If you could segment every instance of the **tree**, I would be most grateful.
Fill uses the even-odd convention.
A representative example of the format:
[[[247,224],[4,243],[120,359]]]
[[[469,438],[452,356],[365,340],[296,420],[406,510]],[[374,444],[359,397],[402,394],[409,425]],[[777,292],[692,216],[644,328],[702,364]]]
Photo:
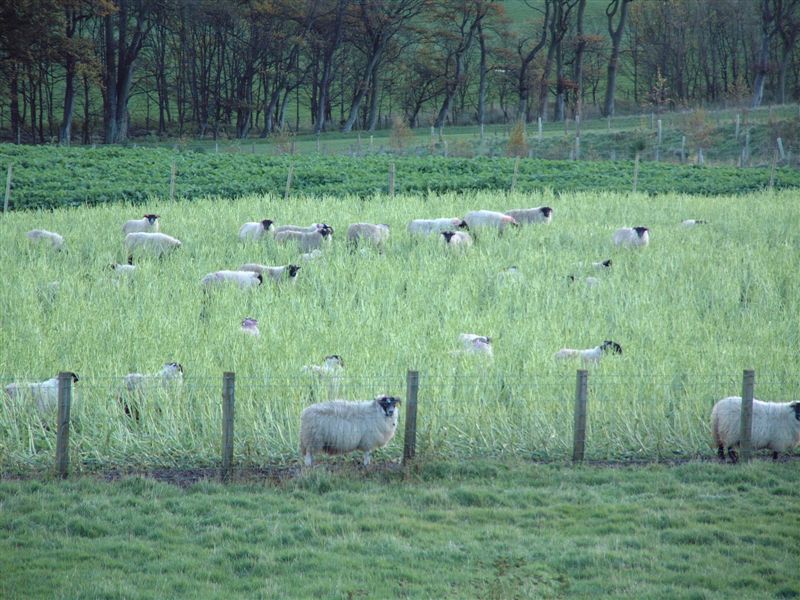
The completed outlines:
[[[329,101],[330,85],[333,78],[333,63],[334,55],[339,48],[343,35],[343,21],[349,0],[336,0],[335,5],[325,18],[320,20],[316,29],[319,42],[318,48],[321,55],[322,68],[318,83],[319,94],[316,101],[315,114],[314,132],[318,134],[325,129]]]
[[[615,111],[615,98],[617,77],[619,65],[620,48],[628,10],[628,6],[632,0],[611,0],[606,8],[606,13],[608,24],[608,30],[612,44],[611,52],[608,64],[606,93],[603,110],[602,112],[604,116],[613,116]],[[617,15],[619,13],[616,29],[614,26],[614,19]]]
[[[529,77],[529,68],[534,59],[542,49],[546,43],[552,0],[545,0],[544,12],[538,39],[532,48],[526,52],[525,47],[531,38],[524,37],[518,40],[516,46],[517,54],[520,62],[517,71],[517,91],[519,99],[517,113],[517,119],[527,121],[528,119],[528,102],[530,94],[531,85],[531,81]]]

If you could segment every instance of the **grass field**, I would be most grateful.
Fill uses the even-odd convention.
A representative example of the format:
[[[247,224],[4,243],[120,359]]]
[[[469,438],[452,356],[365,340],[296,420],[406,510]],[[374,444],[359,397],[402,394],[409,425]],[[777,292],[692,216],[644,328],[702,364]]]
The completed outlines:
[[[620,598],[729,599],[798,598],[800,591],[795,562],[800,543],[800,530],[792,524],[800,506],[800,474],[795,463],[758,462],[744,466],[692,463],[674,467],[607,468],[468,461],[423,463],[405,475],[380,469],[362,475],[351,465],[338,475],[321,468],[282,483],[201,483],[185,489],[147,479],[131,478],[112,483],[86,478],[68,482],[0,481],[0,595],[7,600],[49,598],[440,598]]]
[[[652,197],[604,193],[511,195],[493,192],[356,199],[252,197],[231,202],[147,203],[146,210],[161,213],[162,229],[185,242],[179,253],[164,260],[142,260],[133,279],[119,282],[107,265],[124,259],[120,226],[146,207],[108,206],[5,215],[2,232],[0,319],[5,336],[0,351],[2,381],[47,379],[62,369],[80,373],[74,409],[73,464],[76,470],[118,465],[210,465],[219,460],[221,373],[227,369],[237,373],[237,429],[235,455],[239,464],[261,464],[295,459],[299,411],[324,392],[301,369],[335,352],[344,356],[347,375],[341,395],[363,400],[380,393],[403,395],[407,369],[421,371],[419,452],[428,456],[505,456],[561,459],[570,453],[576,363],[557,364],[552,355],[562,347],[590,348],[609,338],[621,343],[625,354],[607,359],[590,374],[589,459],[710,455],[708,416],[714,400],[740,393],[742,369],[757,370],[756,397],[776,401],[800,397],[798,377],[800,230],[794,192],[722,197],[667,195]],[[299,261],[297,251],[271,243],[240,244],[235,236],[241,222],[269,217],[280,223],[329,222],[336,230],[335,240],[320,259],[303,264],[296,286],[252,290],[220,289],[204,301],[198,282],[205,273],[254,261],[275,265]],[[503,209],[546,204],[555,208],[553,223],[496,236],[483,234],[464,256],[446,252],[433,240],[414,241],[406,232],[406,222],[415,217],[461,215],[473,208]],[[0,465],[10,471],[51,465],[55,434],[44,429],[28,402],[6,402],[0,414]],[[152,373],[173,359],[185,365],[186,381],[180,393],[150,400],[141,423],[133,427],[115,401],[124,373]],[[348,222],[387,222],[394,232],[385,253],[348,251],[343,238]],[[489,363],[458,355],[457,335],[465,331],[494,337],[495,358]],[[610,237],[616,227],[639,224],[651,227],[651,245],[640,252],[614,249]],[[59,231],[66,237],[68,250],[59,254],[31,246],[23,233],[37,226]],[[261,322],[261,339],[242,336],[239,321],[249,315]],[[600,277],[596,288],[567,283],[567,275]],[[615,266],[607,273],[594,273],[590,262],[612,257]],[[707,219],[709,225],[686,230],[679,225],[683,218]],[[382,456],[396,459],[403,443],[400,435]],[[514,264],[523,279],[508,281],[501,272]]]

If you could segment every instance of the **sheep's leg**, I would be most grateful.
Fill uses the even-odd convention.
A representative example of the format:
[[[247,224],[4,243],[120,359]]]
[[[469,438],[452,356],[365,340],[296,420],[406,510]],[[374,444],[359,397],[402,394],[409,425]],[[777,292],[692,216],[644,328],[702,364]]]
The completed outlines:
[[[731,459],[732,463],[737,463],[738,461],[738,456],[733,447],[729,447],[728,450],[728,454]]]
[[[777,451],[773,451],[773,461],[777,461],[779,456],[779,453]]]
[[[305,454],[305,460],[304,458],[305,466],[311,466],[313,462],[313,455],[310,451]]]
[[[725,452],[724,445],[720,444],[718,447],[718,456],[722,462],[725,462]]]
[[[364,463],[363,461],[364,466],[368,466],[370,463],[371,456],[371,452],[369,451],[365,451],[364,456]]]

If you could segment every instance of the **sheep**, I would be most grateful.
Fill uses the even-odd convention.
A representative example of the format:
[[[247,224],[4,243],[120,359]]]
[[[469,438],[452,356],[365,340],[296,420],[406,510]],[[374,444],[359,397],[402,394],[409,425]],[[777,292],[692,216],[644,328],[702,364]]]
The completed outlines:
[[[180,240],[166,234],[158,232],[134,232],[126,235],[124,242],[125,247],[128,253],[128,258],[129,264],[132,263],[134,251],[138,249],[151,253],[157,256],[162,256],[176,249],[181,247],[182,244]]]
[[[553,209],[547,206],[543,206],[541,207],[522,209],[514,209],[505,211],[505,214],[512,217],[520,224],[543,223],[547,224],[551,222],[552,218]]]
[[[132,275],[136,268],[136,265],[131,264],[127,264],[111,263],[110,268],[120,275]]]
[[[501,232],[508,226],[518,227],[519,223],[512,216],[499,212],[484,210],[478,210],[467,213],[464,218],[468,225],[470,230],[482,227],[487,227],[494,228]]]
[[[241,326],[241,331],[246,334],[255,337],[260,337],[260,332],[258,326],[258,322],[255,318],[247,317],[242,320]]]
[[[349,225],[347,232],[347,239],[351,244],[356,245],[360,242],[366,242],[378,248],[382,248],[389,237],[390,233],[389,225],[385,224],[357,223]]]
[[[587,287],[592,288],[597,286],[601,282],[597,277],[589,276],[578,278],[574,275],[571,274],[567,276],[569,283],[574,283],[577,281],[582,281]]]
[[[441,233],[445,231],[450,231],[460,229],[469,230],[467,222],[460,218],[454,218],[420,219],[413,220],[409,223],[408,228],[409,233],[420,235],[428,235]]]
[[[343,378],[344,364],[342,356],[335,354],[326,356],[321,365],[306,365],[301,369],[305,372],[314,374],[321,382],[326,384],[329,400],[335,399],[338,395],[340,385]]]
[[[291,231],[305,233],[312,233],[327,228],[332,230],[331,226],[324,223],[315,223],[309,226],[287,225],[283,225],[275,227],[273,233],[277,233]]]
[[[159,222],[160,215],[154,214],[146,214],[140,219],[127,220],[123,225],[122,230],[124,234],[139,232],[158,232],[160,227]]]
[[[611,269],[613,262],[611,258],[602,261],[592,262],[592,265],[595,270],[600,270]]]
[[[449,247],[455,247],[466,248],[472,246],[473,241],[469,233],[461,232],[446,231],[441,233],[443,242]]]
[[[773,451],[773,460],[777,460],[779,454],[793,449],[800,444],[800,401],[781,403],[765,402],[754,399],[752,407],[752,422],[751,443],[753,450],[768,448]],[[714,406],[711,413],[711,423],[714,442],[718,449],[718,456],[724,463],[726,447],[732,462],[737,462],[738,456],[733,447],[740,444],[740,431],[741,397],[732,396],[721,399]]]
[[[30,397],[33,401],[39,414],[43,418],[49,418],[53,417],[58,405],[58,385],[59,377],[57,376],[42,382],[21,382],[8,384],[5,388],[5,393],[11,398],[17,398]],[[73,383],[78,383],[79,377],[73,372],[68,372],[72,379]]]
[[[354,402],[339,400],[314,404],[304,409],[301,415],[300,438],[300,453],[304,460],[306,466],[311,466],[314,454],[323,451],[329,454],[342,454],[357,450],[364,451],[363,466],[369,466],[372,451],[386,446],[393,437],[397,428],[399,412],[397,408],[401,403],[400,398],[378,394],[372,401]]]
[[[701,224],[707,224],[708,222],[704,220],[691,219],[687,219],[682,221],[681,225],[684,227],[690,228]]]
[[[241,241],[252,240],[259,240],[271,230],[273,229],[273,220],[265,219],[258,222],[247,222],[242,225],[239,231],[239,238]]]
[[[174,362],[165,363],[159,373],[151,374],[131,373],[123,376],[123,390],[118,399],[126,415],[138,422],[140,418],[140,406],[144,399],[145,394],[161,391],[166,391],[183,382],[184,369],[180,363]]]
[[[597,365],[604,354],[609,353],[622,354],[623,352],[621,345],[611,340],[605,340],[602,344],[590,349],[581,350],[566,348],[559,350],[555,355],[555,359],[567,359],[575,357],[580,357],[584,364],[592,364]]]
[[[298,273],[301,268],[300,266],[290,264],[283,266],[269,266],[256,263],[247,263],[239,267],[239,271],[249,271],[268,276],[272,281],[277,282],[286,281],[295,282]]]
[[[45,242],[49,242],[54,249],[59,250],[63,249],[65,245],[65,240],[60,234],[42,229],[34,229],[26,233],[27,238],[34,242],[40,243]]]
[[[239,271],[221,270],[205,275],[201,280],[201,285],[207,288],[213,285],[228,282],[237,284],[241,288],[248,288],[258,286],[263,283],[263,278],[261,274],[253,271]]]
[[[281,243],[292,241],[296,243],[301,252],[307,253],[320,248],[325,240],[332,238],[333,229],[327,225],[313,232],[303,232],[290,230],[277,232],[274,235],[276,242]]]
[[[649,231],[648,227],[638,226],[636,227],[628,227],[617,229],[613,235],[613,242],[616,246],[633,247],[643,247],[649,245]]]
[[[483,355],[492,359],[493,355],[492,341],[490,337],[467,333],[461,333],[458,338],[463,347],[463,351],[467,353],[474,354]]]

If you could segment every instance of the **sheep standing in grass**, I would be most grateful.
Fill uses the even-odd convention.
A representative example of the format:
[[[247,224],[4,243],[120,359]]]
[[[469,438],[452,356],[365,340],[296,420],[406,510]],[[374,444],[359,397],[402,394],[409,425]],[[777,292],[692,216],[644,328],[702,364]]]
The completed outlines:
[[[752,420],[751,443],[753,450],[768,449],[773,450],[773,460],[777,460],[779,453],[791,450],[800,445],[800,401],[781,403],[764,402],[754,399],[752,407]],[[740,444],[741,397],[727,397],[715,403],[711,415],[711,425],[714,442],[718,449],[718,455],[724,462],[726,448],[733,463],[737,462],[738,457],[733,448]]]
[[[602,357],[607,353],[619,354],[623,353],[622,348],[619,343],[609,340],[605,340],[602,344],[594,348],[581,350],[566,348],[562,349],[555,354],[555,358],[562,360],[576,357],[580,357],[584,364],[592,364],[597,365]]]
[[[133,255],[135,251],[140,250],[160,257],[173,251],[182,245],[181,241],[173,237],[163,233],[157,232],[133,232],[125,236],[124,244],[127,251],[129,264],[133,262]]]
[[[419,219],[413,220],[409,223],[408,228],[409,233],[416,235],[428,235],[441,233],[445,231],[454,231],[460,229],[468,230],[470,228],[462,218],[438,218],[436,219]]]
[[[258,326],[258,322],[255,318],[247,317],[241,322],[241,331],[246,334],[255,337],[260,337],[260,332]]]
[[[277,243],[295,242],[302,253],[307,253],[322,247],[323,242],[332,238],[333,233],[333,229],[327,225],[322,228],[312,232],[291,231],[293,230],[275,232],[274,236]]]
[[[253,240],[257,241],[264,237],[269,231],[273,229],[273,220],[265,219],[258,222],[247,222],[242,225],[239,231],[239,239],[242,241]]]
[[[251,271],[238,271],[222,270],[207,274],[201,280],[201,285],[207,288],[211,286],[223,283],[233,283],[237,285],[241,288],[249,288],[261,285],[263,281],[262,274]]]
[[[240,266],[239,271],[251,271],[262,275],[266,275],[269,279],[277,283],[284,281],[295,282],[298,273],[301,267],[296,265],[291,264],[283,266],[269,266],[256,263],[248,263]]]
[[[65,240],[60,234],[46,230],[40,229],[34,229],[26,233],[27,238],[33,242],[40,243],[49,243],[54,249],[59,250],[63,249],[65,244]]]
[[[682,226],[689,228],[697,226],[695,225],[707,224],[707,221],[703,220],[691,219],[687,219],[682,221]]]
[[[390,235],[389,225],[385,224],[355,223],[348,226],[347,235],[348,242],[354,245],[361,243],[365,243],[370,244],[380,249],[384,246]]]
[[[277,226],[274,229],[274,233],[278,233],[290,231],[305,233],[311,233],[325,229],[330,229],[332,232],[332,227],[324,223],[315,223],[308,226],[302,226],[289,224],[285,225]]]
[[[38,413],[44,419],[49,419],[54,417],[58,404],[58,375],[52,378],[42,382],[27,382],[11,383],[5,387],[6,394],[11,398],[29,398],[34,402]],[[72,372],[68,372],[72,379],[73,383],[77,383],[79,380],[78,376]]]
[[[602,261],[592,262],[592,265],[595,270],[603,270],[612,268],[613,263],[612,259],[607,259]]]
[[[553,209],[546,206],[523,209],[513,209],[505,212],[505,214],[512,217],[520,224],[544,223],[546,224],[551,222],[552,218]]]
[[[449,247],[458,248],[467,248],[473,245],[473,241],[469,233],[463,232],[445,231],[441,233],[443,242]]]
[[[122,230],[124,234],[139,232],[159,232],[159,221],[160,215],[154,214],[146,214],[140,219],[127,220],[123,225]]]
[[[306,365],[301,369],[305,372],[314,374],[327,388],[329,401],[335,399],[339,394],[340,385],[343,378],[344,368],[344,363],[341,356],[335,354],[326,356],[321,365]]]
[[[459,341],[461,344],[465,353],[471,354],[482,355],[492,359],[493,355],[492,341],[490,337],[481,335],[466,333],[459,334]]]
[[[500,212],[485,210],[472,211],[466,214],[464,219],[468,224],[470,231],[481,228],[493,228],[500,232],[504,231],[508,226],[518,227],[519,223],[511,216]]]
[[[169,391],[183,382],[184,369],[180,363],[172,362],[165,364],[158,373],[152,374],[131,373],[123,377],[123,390],[118,399],[126,415],[138,422],[140,417],[140,409],[146,394]]]
[[[616,246],[631,247],[643,247],[649,245],[649,231],[648,227],[638,226],[636,227],[628,227],[617,229],[613,235],[613,242]]]
[[[386,446],[395,434],[397,428],[400,399],[392,396],[378,395],[373,401],[359,402],[352,402],[341,400],[315,404],[308,407],[301,413],[300,442],[300,453],[304,458],[305,466],[311,466],[314,453],[342,454],[358,450],[364,451],[363,465],[369,465],[372,451]]]

